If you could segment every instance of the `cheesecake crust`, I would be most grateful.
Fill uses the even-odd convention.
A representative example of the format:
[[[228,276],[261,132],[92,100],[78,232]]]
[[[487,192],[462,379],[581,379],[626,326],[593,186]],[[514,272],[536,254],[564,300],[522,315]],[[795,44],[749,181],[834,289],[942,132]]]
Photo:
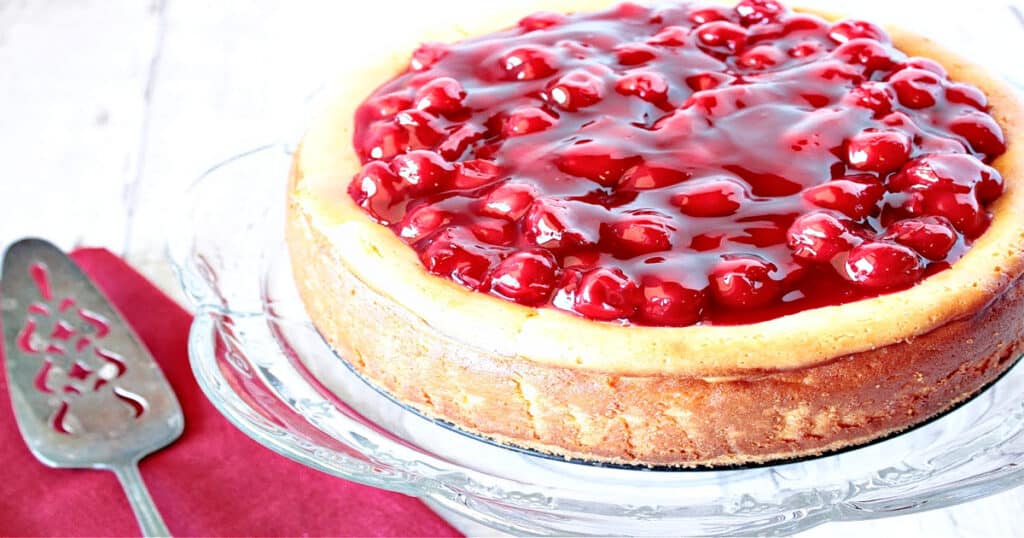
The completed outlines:
[[[952,268],[933,275],[910,289],[856,302],[808,310],[763,322],[737,326],[645,327],[596,322],[549,308],[530,308],[471,291],[426,272],[412,250],[353,203],[344,188],[361,165],[351,146],[353,110],[377,84],[401,71],[417,41],[451,41],[501,28],[537,7],[521,6],[472,27],[457,27],[409,42],[409,47],[350,71],[310,128],[295,158],[288,195],[287,237],[299,292],[316,326],[335,350],[375,385],[426,414],[502,442],[565,456],[619,463],[695,466],[759,462],[809,455],[861,443],[910,427],[972,395],[1008,368],[1020,353],[1024,294],[1018,282],[1024,266],[1024,154],[1019,145],[1024,112],[1011,90],[976,66],[922,37],[889,27],[894,44],[905,53],[937,59],[954,79],[973,83],[990,97],[991,114],[1006,132],[1008,151],[993,163],[1005,179],[1005,194],[992,206],[993,224]],[[569,11],[600,8],[592,0],[545,3],[545,9]],[[337,363],[307,365],[321,378]]]

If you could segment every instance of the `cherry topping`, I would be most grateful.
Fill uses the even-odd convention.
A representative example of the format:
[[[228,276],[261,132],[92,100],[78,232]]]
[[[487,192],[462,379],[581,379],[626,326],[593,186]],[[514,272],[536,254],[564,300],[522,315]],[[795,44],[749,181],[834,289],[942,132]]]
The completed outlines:
[[[745,26],[775,22],[780,14],[786,11],[782,5],[773,0],[741,0],[734,9],[739,16],[741,23]]]
[[[833,24],[828,34],[830,38],[839,43],[843,43],[860,38],[872,39],[877,41],[888,42],[885,32],[877,26],[869,22],[856,20],[844,20]]]
[[[584,274],[580,280],[574,299],[574,307],[581,314],[592,319],[605,320],[611,320],[631,317],[636,310],[640,294],[638,286],[618,268],[599,267]]]
[[[398,202],[402,195],[398,177],[392,173],[388,165],[381,161],[371,161],[366,164],[349,185],[348,192],[353,200],[381,223],[388,225],[398,220],[400,214],[393,210],[393,206]]]
[[[621,45],[616,47],[616,56],[619,64],[626,66],[633,66],[645,64],[657,57],[657,53],[651,46],[636,44]]]
[[[544,49],[534,46],[522,46],[509,51],[501,57],[500,64],[503,68],[513,79],[522,81],[531,80],[547,77],[555,73],[558,63],[553,54]]]
[[[848,277],[855,284],[868,288],[891,288],[905,286],[918,280],[923,272],[923,265],[919,255],[906,246],[887,242],[871,241],[857,246],[852,249],[845,265]]]
[[[870,176],[861,177],[841,178],[804,190],[803,198],[815,206],[838,211],[853,219],[862,219],[870,215],[885,193],[885,187],[879,182]]]
[[[679,283],[655,277],[645,277],[642,281],[641,292],[643,296],[643,301],[640,307],[640,314],[644,321],[653,325],[664,326],[685,326],[690,325],[698,321],[706,305],[707,299],[705,291],[688,288]]]
[[[485,215],[512,220],[516,220],[526,213],[535,199],[535,189],[529,185],[509,182],[499,185],[486,196],[480,212]]]
[[[948,220],[942,217],[933,217],[929,216],[898,221],[890,225],[882,237],[911,248],[924,257],[933,260],[944,260],[955,245],[958,237],[957,233]]]
[[[812,262],[827,263],[838,254],[849,250],[855,242],[855,236],[851,233],[850,226],[827,212],[816,212],[800,216],[794,221],[787,234],[787,242],[796,257]]]
[[[622,220],[611,224],[603,224],[601,228],[602,242],[615,257],[627,258],[657,252],[671,250],[671,243],[670,236],[673,229],[671,225],[664,216],[657,217],[648,215],[632,215]]]
[[[597,242],[596,234],[590,233],[575,226],[571,209],[574,205],[568,202],[546,199],[538,199],[533,203],[525,216],[524,229],[524,234],[529,241],[538,246],[553,252],[563,251],[576,248]]]
[[[776,66],[781,63],[785,59],[783,53],[773,46],[767,45],[761,45],[745,50],[738,58],[738,64],[749,69],[757,70],[761,70]]]
[[[450,115],[463,111],[462,100],[466,97],[466,93],[459,82],[449,77],[441,77],[432,80],[420,88],[417,93],[416,108],[439,114]]]
[[[427,43],[422,45],[414,51],[410,65],[412,71],[426,71],[432,67],[442,58],[448,53],[448,46],[438,43]]]
[[[459,284],[474,290],[480,288],[484,282],[490,267],[490,260],[480,247],[474,246],[463,238],[459,238],[452,230],[448,229],[431,242],[421,254],[421,259],[426,267],[431,273],[449,278]]]
[[[695,32],[700,42],[706,46],[733,52],[739,50],[744,44],[746,40],[746,31],[741,27],[730,22],[722,21],[712,21],[704,24],[696,28]]]
[[[565,22],[568,18],[564,15],[550,12],[538,12],[523,18],[518,23],[521,28],[526,31],[531,31],[549,28]]]
[[[521,251],[510,255],[499,263],[492,272],[490,278],[491,289],[500,295],[526,305],[534,306],[546,303],[554,289],[556,282],[556,262],[550,254],[543,251]]]
[[[883,174],[899,169],[908,160],[911,149],[911,141],[906,135],[900,132],[888,131],[870,131],[859,133],[851,138],[848,144],[847,161],[851,167],[856,169],[877,172]]]
[[[668,85],[662,77],[656,73],[640,71],[628,74],[620,79],[616,84],[616,91],[621,94],[626,95],[634,95],[646,101],[654,103],[664,102],[667,97],[668,91]]]
[[[668,46],[681,46],[686,43],[689,30],[679,26],[670,26],[663,29],[653,36],[647,42],[653,45]]]
[[[592,143],[575,144],[565,149],[556,159],[556,164],[559,170],[574,176],[586,178],[602,185],[609,186],[615,184],[627,170],[639,161],[639,157],[620,154],[611,147],[592,142]]]
[[[896,72],[889,80],[897,95],[900,103],[909,108],[918,109],[929,107],[936,104],[936,96],[941,88],[941,79],[932,72],[917,68],[911,67]]]
[[[602,99],[604,91],[604,81],[589,71],[579,69],[571,71],[556,81],[548,92],[553,102],[567,111],[575,111],[593,105]]]
[[[1002,131],[991,116],[975,111],[968,111],[953,119],[950,125],[950,130],[964,138],[974,151],[984,154],[990,158],[1000,155],[1006,151],[1005,139]]]
[[[689,174],[683,171],[661,166],[650,165],[645,162],[626,171],[619,182],[618,188],[628,190],[641,190],[656,189],[677,184],[689,178]]]
[[[743,309],[762,306],[774,300],[781,290],[778,282],[770,276],[776,269],[775,265],[756,257],[733,257],[720,261],[711,271],[710,275],[711,292],[717,303],[730,308]]]
[[[839,304],[901,289],[954,264],[989,226],[991,205],[1004,191],[1003,177],[990,164],[1006,151],[1006,138],[978,87],[950,80],[941,64],[898,51],[880,27],[859,20],[829,22],[815,15],[790,12],[777,0],[737,0],[734,7],[626,3],[591,14],[538,13],[505,30],[451,44],[425,44],[413,53],[407,71],[384,83],[357,108],[352,141],[363,168],[348,183],[348,196],[373,220],[387,227],[418,253],[427,270],[468,288],[533,307],[551,307],[598,320],[666,326],[757,322],[828,304]]]
[[[503,134],[508,137],[519,136],[539,132],[554,126],[557,122],[557,118],[542,109],[535,107],[522,107],[514,110],[509,114],[505,121],[503,129]]]
[[[436,191],[448,184],[455,172],[455,166],[446,161],[437,153],[425,150],[415,150],[395,157],[391,162],[391,169],[409,188],[411,192],[420,193],[427,193]]]
[[[734,181],[727,179],[717,179],[701,183],[687,184],[671,198],[671,203],[676,206],[686,215],[697,217],[721,217],[732,215],[741,207],[744,196],[744,189]]]

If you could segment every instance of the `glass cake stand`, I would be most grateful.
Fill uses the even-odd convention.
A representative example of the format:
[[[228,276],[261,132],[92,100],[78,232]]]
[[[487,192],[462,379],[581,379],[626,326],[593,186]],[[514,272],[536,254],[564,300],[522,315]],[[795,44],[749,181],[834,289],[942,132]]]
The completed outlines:
[[[382,395],[347,367],[323,341],[306,316],[293,286],[283,232],[285,185],[291,151],[285,143],[261,147],[212,168],[191,187],[178,206],[185,214],[170,241],[170,256],[196,312],[189,340],[192,369],[206,395],[232,423],[260,443],[289,458],[343,479],[412,495],[496,529],[516,534],[731,535],[784,535],[829,522],[879,518],[944,507],[1000,492],[1024,482],[1024,367],[1017,366],[986,391],[958,409],[905,434],[855,450],[787,464],[722,470],[657,470],[609,467],[566,461],[494,444],[425,418]],[[338,361],[330,385],[343,388],[331,394],[307,372],[302,362],[312,356]]]

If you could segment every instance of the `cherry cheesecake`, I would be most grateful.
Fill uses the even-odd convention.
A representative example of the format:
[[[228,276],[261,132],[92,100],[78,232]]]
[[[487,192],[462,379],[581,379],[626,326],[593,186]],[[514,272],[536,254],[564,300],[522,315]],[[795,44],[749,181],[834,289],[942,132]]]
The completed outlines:
[[[1019,147],[1022,107],[1003,83],[923,37],[866,22],[788,8],[773,0],[743,0],[733,6],[669,3],[604,5],[565,0],[543,3],[549,12],[494,13],[494,22],[465,23],[352,71],[310,127],[295,157],[288,192],[287,236],[298,290],[316,327],[344,361],[379,389],[423,414],[497,442],[569,458],[608,463],[689,467],[758,463],[815,455],[865,443],[921,423],[972,396],[1014,364],[1023,342],[1024,157]],[[330,387],[340,363],[311,360],[307,367]]]

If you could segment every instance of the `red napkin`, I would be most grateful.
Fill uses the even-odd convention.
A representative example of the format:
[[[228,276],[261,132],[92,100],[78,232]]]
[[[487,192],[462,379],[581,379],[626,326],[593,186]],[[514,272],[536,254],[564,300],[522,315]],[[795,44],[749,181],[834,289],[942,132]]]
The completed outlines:
[[[344,481],[295,463],[264,448],[230,425],[204,397],[189,370],[186,341],[192,317],[111,252],[100,249],[81,249],[71,256],[113,301],[153,353],[178,396],[185,414],[185,432],[177,442],[141,461],[141,472],[171,532],[178,536],[459,536],[456,531],[417,499]],[[139,530],[114,474],[105,471],[49,469],[33,458],[16,429],[5,379],[0,379],[0,535],[138,536]]]

